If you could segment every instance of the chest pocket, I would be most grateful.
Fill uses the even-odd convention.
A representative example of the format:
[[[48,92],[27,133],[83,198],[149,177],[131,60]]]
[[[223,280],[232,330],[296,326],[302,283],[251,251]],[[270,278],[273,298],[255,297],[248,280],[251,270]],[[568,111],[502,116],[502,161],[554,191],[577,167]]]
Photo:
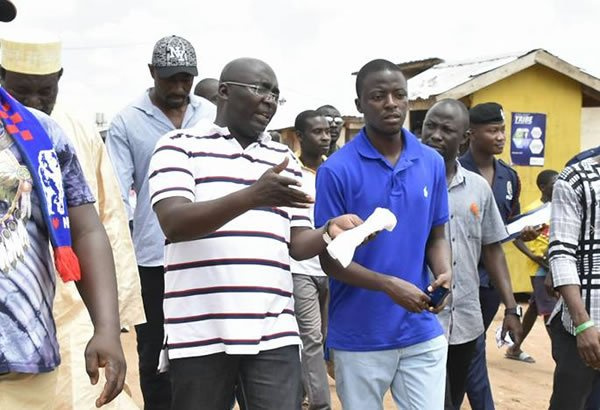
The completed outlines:
[[[482,210],[480,209],[480,205],[475,202],[473,202],[469,205],[468,209],[463,211],[459,217],[459,227],[467,240],[475,241],[480,242],[482,237],[481,226]]]

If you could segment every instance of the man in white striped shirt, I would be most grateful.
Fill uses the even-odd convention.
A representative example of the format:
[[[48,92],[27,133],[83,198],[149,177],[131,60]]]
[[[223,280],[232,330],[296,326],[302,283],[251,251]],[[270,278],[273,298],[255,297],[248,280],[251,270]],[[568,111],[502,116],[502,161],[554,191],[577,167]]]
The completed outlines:
[[[165,329],[167,354],[170,364],[174,408],[181,410],[197,408],[223,410],[230,404],[236,382],[248,408],[279,409],[301,409],[299,339],[294,313],[293,286],[290,270],[290,255],[299,260],[315,256],[324,250],[327,239],[362,222],[354,215],[336,217],[319,229],[312,229],[306,209],[313,199],[297,187],[301,176],[300,165],[287,147],[270,141],[270,136],[264,131],[276,111],[279,99],[278,83],[273,70],[262,61],[246,58],[232,61],[223,69],[219,86],[216,124],[201,122],[191,129],[169,132],[157,144],[150,166],[149,177],[152,204],[167,239],[165,250]]]

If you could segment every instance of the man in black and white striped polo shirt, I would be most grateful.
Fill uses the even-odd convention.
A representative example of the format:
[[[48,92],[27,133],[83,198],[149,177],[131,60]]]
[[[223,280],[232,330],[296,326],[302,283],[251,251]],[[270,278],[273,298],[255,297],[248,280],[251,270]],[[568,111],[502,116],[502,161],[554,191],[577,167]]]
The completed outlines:
[[[200,408],[222,410],[230,404],[236,382],[248,408],[279,409],[301,409],[299,334],[294,312],[293,285],[290,269],[290,255],[299,260],[312,257],[323,251],[329,238],[362,222],[354,215],[336,217],[319,229],[312,229],[307,209],[313,199],[300,189],[301,168],[291,151],[284,145],[272,142],[265,130],[276,111],[279,99],[278,82],[272,69],[262,61],[246,58],[231,61],[220,75],[216,123],[201,122],[191,129],[172,132],[164,136],[157,145],[150,165],[149,176],[152,203],[168,242],[165,248],[165,328],[167,356],[169,360],[173,393],[173,408],[180,410]]]
[[[564,169],[554,186],[550,227],[549,261],[554,286],[561,296],[550,323],[552,342],[552,354],[556,363],[552,396],[550,402],[550,410],[567,409],[577,410],[586,408],[586,400],[592,391],[594,382],[600,378],[600,196],[600,155],[571,165]]]

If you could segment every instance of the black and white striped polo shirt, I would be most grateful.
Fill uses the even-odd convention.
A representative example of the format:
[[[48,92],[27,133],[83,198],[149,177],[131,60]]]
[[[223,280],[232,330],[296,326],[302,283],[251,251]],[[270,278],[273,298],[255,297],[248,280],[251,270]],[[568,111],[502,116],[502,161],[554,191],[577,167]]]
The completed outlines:
[[[170,359],[207,355],[219,352],[231,354],[255,354],[261,351],[300,343],[297,324],[294,314],[293,285],[290,269],[289,245],[291,228],[298,226],[312,227],[306,209],[278,208],[262,208],[251,210],[235,218],[216,231],[200,239],[176,243],[167,243],[165,247],[165,293],[164,308],[168,355]],[[300,165],[290,150],[284,145],[270,141],[270,137],[266,132],[244,150],[227,129],[205,122],[191,129],[168,133],[158,142],[150,164],[149,180],[152,205],[168,197],[183,197],[196,202],[217,199],[249,186],[271,167],[282,162],[286,155],[290,158],[289,165],[282,175],[298,179],[302,177]]]

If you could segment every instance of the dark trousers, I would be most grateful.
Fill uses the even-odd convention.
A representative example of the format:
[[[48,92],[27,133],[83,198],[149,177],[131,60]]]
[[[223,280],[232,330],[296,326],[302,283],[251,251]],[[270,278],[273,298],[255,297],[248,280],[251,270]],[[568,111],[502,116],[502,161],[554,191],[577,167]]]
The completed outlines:
[[[495,410],[487,368],[485,348],[485,332],[476,340],[475,349],[472,361],[468,371],[466,387],[467,394],[471,407],[475,410]],[[480,301],[485,331],[487,331],[492,321],[498,310],[500,303],[500,296],[496,289],[485,287],[480,287]]]
[[[551,338],[552,342],[552,356],[556,363],[553,384],[553,390],[550,402],[550,410],[584,410],[588,397],[592,393],[594,384],[600,376],[599,372],[585,365],[578,352],[576,338],[565,330],[559,314],[552,321],[550,325]]]
[[[164,338],[164,315],[163,308],[164,286],[164,270],[162,266],[154,267],[148,267],[138,266],[144,307],[147,323],[136,326],[137,342],[137,348],[139,359],[139,365],[140,385],[144,401],[144,410],[169,410],[171,406],[171,387],[168,373],[157,374],[158,361]]]
[[[300,410],[302,401],[301,370],[299,351],[299,346],[287,346],[278,349],[263,351],[255,355],[231,355],[220,353],[205,356],[170,360],[170,373],[173,390],[173,409],[182,410],[228,410],[237,384],[244,401],[244,407],[249,410]]]
[[[459,410],[465,393],[468,370],[472,360],[476,345],[477,338],[472,341],[462,344],[448,346],[447,367],[447,381],[446,388],[445,409],[448,410],[452,409]]]
[[[600,377],[597,377],[593,386],[591,394],[588,396],[585,408],[587,410],[596,410],[600,409]]]

